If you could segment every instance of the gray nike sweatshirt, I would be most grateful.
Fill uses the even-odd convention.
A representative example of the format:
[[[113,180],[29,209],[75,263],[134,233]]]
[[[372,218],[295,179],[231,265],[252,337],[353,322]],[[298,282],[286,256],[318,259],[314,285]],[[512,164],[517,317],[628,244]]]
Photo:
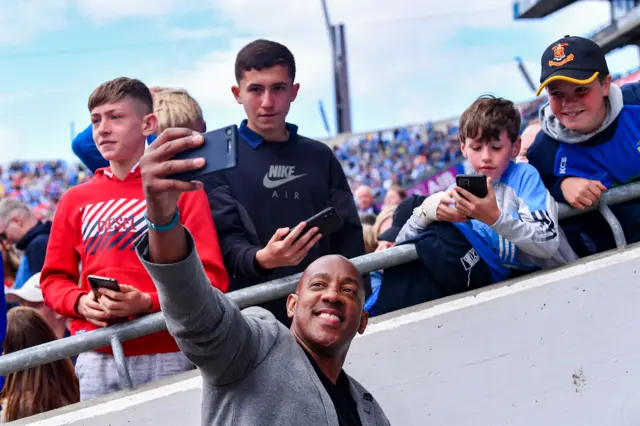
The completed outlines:
[[[203,378],[202,426],[239,425],[245,426],[288,425],[338,426],[338,418],[332,402],[309,360],[291,332],[266,310],[253,307],[242,311],[228,298],[210,284],[195,249],[192,236],[188,233],[190,253],[186,259],[176,264],[159,265],[148,262],[148,235],[141,238],[136,246],[138,256],[157,287],[161,306],[170,332],[187,358],[199,367]],[[351,393],[357,405],[363,426],[390,425],[383,410],[362,385],[349,376]]]

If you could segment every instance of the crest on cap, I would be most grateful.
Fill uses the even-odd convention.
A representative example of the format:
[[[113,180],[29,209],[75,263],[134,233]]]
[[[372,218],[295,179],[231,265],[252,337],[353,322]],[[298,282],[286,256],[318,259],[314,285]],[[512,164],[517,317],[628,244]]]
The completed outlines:
[[[564,48],[569,45],[567,43],[558,43],[551,48],[553,51],[553,58],[547,62],[550,67],[559,67],[564,65],[569,62],[573,61],[575,58],[574,54],[572,53],[567,56]]]

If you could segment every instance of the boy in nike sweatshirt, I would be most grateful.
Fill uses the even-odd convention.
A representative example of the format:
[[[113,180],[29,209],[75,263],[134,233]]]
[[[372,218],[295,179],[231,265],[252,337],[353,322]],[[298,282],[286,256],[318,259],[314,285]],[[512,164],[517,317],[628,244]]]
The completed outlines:
[[[546,88],[549,95],[549,103],[540,110],[541,129],[527,154],[530,164],[538,169],[546,186],[557,201],[567,203],[580,210],[596,204],[604,190],[634,181],[640,174],[640,108],[640,83],[626,84],[621,88],[612,83],[604,52],[594,41],[580,37],[566,36],[547,47],[541,58],[542,70],[538,94]],[[616,247],[610,228],[597,211],[563,221],[563,226],[574,250],[582,256]],[[628,243],[640,241],[640,201],[633,200],[611,207],[622,226]]]
[[[299,84],[295,82],[296,65],[293,55],[287,47],[273,41],[257,40],[243,47],[236,57],[235,72],[237,84],[231,88],[238,103],[242,104],[247,115],[239,127],[238,167],[207,175],[203,182],[219,232],[225,266],[230,276],[230,289],[235,290],[302,272],[313,261],[327,254],[338,254],[351,258],[365,254],[362,228],[350,188],[343,170],[332,151],[326,144],[301,136],[296,126],[286,122],[286,117],[299,89]],[[319,235],[314,228],[297,239],[304,228],[303,221],[332,206],[343,220],[342,229],[329,235]],[[291,321],[287,315],[284,298],[260,305],[272,312],[276,318],[288,326]],[[368,273],[364,281],[367,296],[372,293]]]
[[[154,284],[135,255],[133,243],[151,226],[161,227],[166,224],[150,224],[147,220],[141,177],[138,163],[146,148],[145,139],[156,131],[158,119],[153,113],[151,93],[141,81],[125,78],[119,78],[102,84],[94,91],[89,100],[94,139],[101,155],[111,163],[109,167],[97,170],[93,179],[66,192],[57,207],[41,278],[41,285],[46,304],[60,314],[73,319],[70,333],[79,334],[161,310]],[[194,368],[179,351],[174,339],[165,331],[122,343],[133,383],[138,385]],[[177,214],[194,235],[196,246],[212,284],[224,292],[229,282],[223,264],[217,236],[204,190],[182,194]],[[110,348],[103,348],[96,351],[79,354],[76,365],[82,400],[121,390],[121,385]],[[87,279],[90,274],[117,279],[121,292],[102,289],[99,298],[92,292]],[[195,125],[195,123],[168,123],[178,125]]]

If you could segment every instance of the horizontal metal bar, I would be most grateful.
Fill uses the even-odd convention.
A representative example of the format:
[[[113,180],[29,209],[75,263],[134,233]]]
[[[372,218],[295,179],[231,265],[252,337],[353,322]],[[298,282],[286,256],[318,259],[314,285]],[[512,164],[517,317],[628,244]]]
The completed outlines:
[[[602,194],[600,201],[610,206],[623,203],[634,199],[640,197],[640,182],[633,183],[611,189]],[[598,205],[596,205],[589,207],[584,210],[578,210],[573,208],[567,204],[559,204],[558,208],[559,218],[564,219],[583,214],[587,212],[598,210]]]
[[[110,346],[112,336],[123,342],[167,329],[162,312],[157,312],[126,323],[119,324],[72,336],[4,355],[0,357],[0,375],[4,376],[9,373],[23,370],[73,356],[83,352],[90,351]],[[301,274],[298,274],[231,292],[226,294],[241,308],[251,306],[288,295],[294,291]],[[351,259],[361,273],[366,273],[417,259],[417,254],[413,245],[408,245],[393,248]]]
[[[110,346],[112,336],[116,336],[122,342],[167,329],[163,314],[158,312],[127,323],[119,324],[85,333],[72,336],[5,355],[0,357],[0,375],[23,370],[73,356],[80,353]],[[258,304],[288,295],[294,290],[301,274],[291,276],[228,293],[227,295],[241,308]],[[414,245],[402,245],[396,247],[351,259],[362,274],[395,266],[418,259]],[[640,182],[611,189],[602,195],[601,200],[610,206],[640,197]],[[559,217],[563,219],[598,209],[597,205],[581,211],[576,210],[562,203],[559,207]]]

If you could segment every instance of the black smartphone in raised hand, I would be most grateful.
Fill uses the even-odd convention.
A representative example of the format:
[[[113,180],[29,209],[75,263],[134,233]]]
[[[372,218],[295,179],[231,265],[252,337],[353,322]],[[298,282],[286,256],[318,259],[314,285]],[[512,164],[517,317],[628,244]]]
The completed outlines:
[[[456,176],[456,185],[466,190],[475,196],[479,198],[485,198],[488,194],[487,183],[487,179],[486,175],[481,174],[475,175],[461,174]]]
[[[197,180],[202,176],[210,174],[215,172],[232,168],[236,166],[237,160],[238,126],[232,125],[218,129],[203,133],[204,140],[203,144],[198,147],[176,154],[172,159],[185,159],[204,158],[206,163],[201,169],[173,174],[167,178],[185,181]]]
[[[334,207],[329,207],[311,217],[305,221],[306,224],[304,229],[296,239],[297,242],[300,238],[313,228],[316,227],[319,229],[318,233],[325,237],[336,232],[341,229],[343,225],[343,221]]]

